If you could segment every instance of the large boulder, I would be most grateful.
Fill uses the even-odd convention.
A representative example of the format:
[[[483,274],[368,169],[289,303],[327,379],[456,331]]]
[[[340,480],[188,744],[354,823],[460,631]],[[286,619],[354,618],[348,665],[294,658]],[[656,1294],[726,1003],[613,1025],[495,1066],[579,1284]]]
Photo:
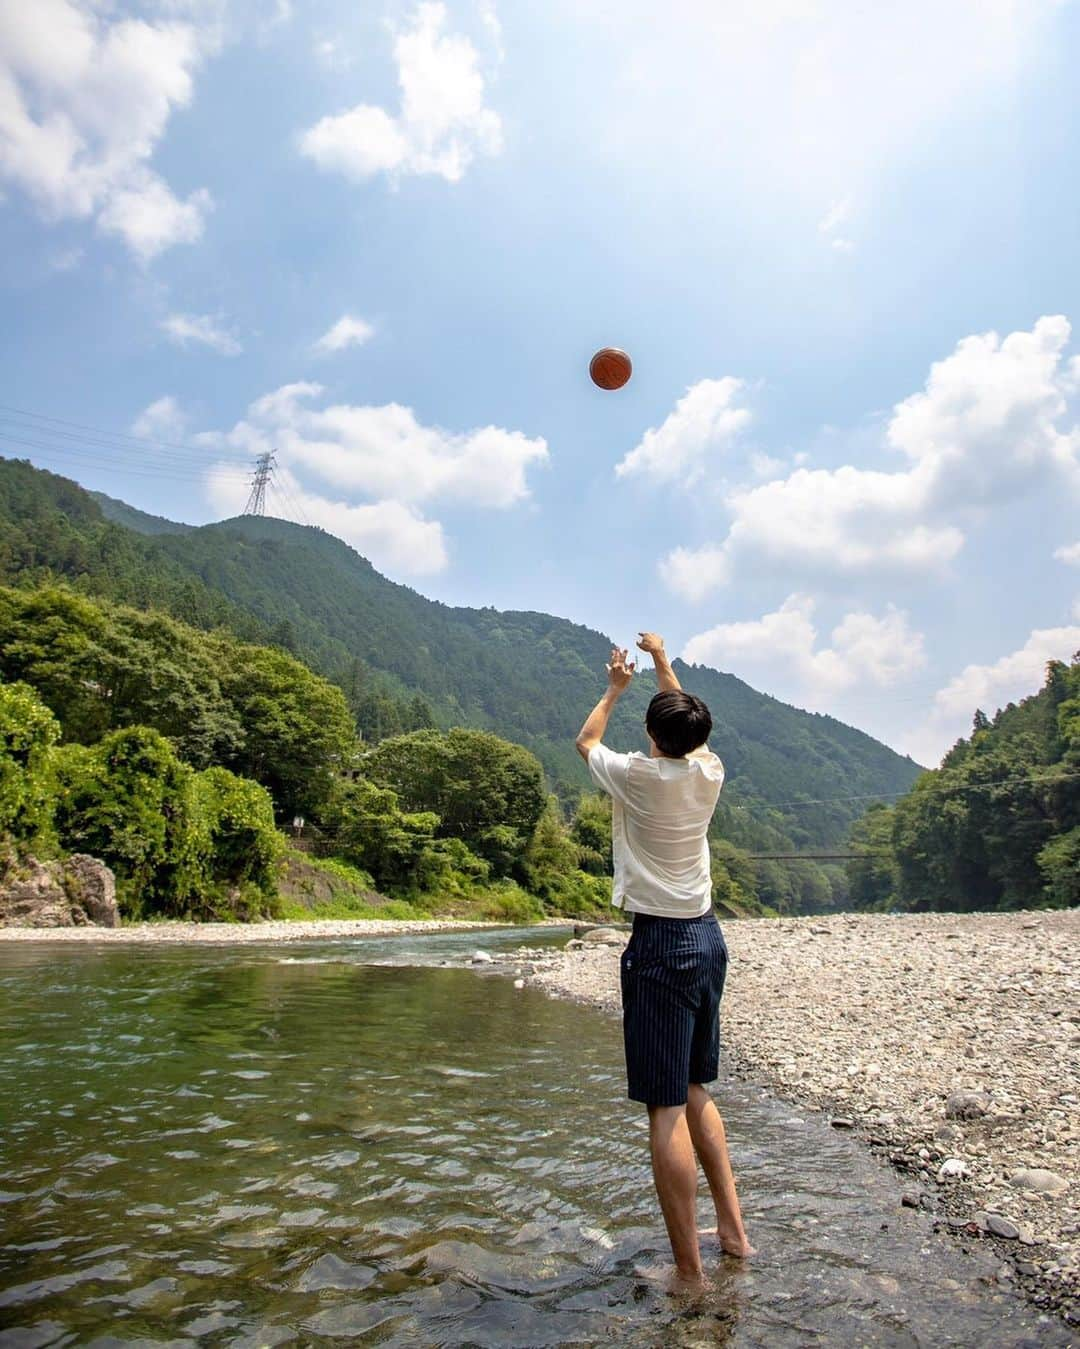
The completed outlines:
[[[584,932],[582,939],[585,943],[599,945],[622,946],[626,944],[626,937],[613,927],[604,926],[590,929]]]
[[[64,885],[71,904],[75,923],[86,922],[97,926],[118,927],[120,922],[116,898],[115,878],[111,870],[100,860],[85,854],[71,854],[64,863]],[[85,917],[81,920],[77,915],[80,908]]]
[[[0,925],[27,927],[66,927],[92,925],[114,927],[119,925],[113,872],[99,860],[84,854],[76,854],[63,861],[43,861],[30,857],[11,866],[0,881]]]

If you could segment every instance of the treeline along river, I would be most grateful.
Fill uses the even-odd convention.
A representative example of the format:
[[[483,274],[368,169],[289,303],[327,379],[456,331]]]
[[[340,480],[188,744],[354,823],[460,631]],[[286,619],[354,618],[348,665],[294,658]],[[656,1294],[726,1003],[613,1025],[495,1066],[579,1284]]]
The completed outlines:
[[[643,1116],[625,1100],[618,1023],[598,1013],[462,968],[477,939],[458,934],[280,947],[64,947],[19,943],[0,952],[0,1071],[3,1077],[1,1336],[7,1346],[196,1342],[209,1345],[329,1344],[347,1340],[396,1345],[711,1344],[793,1346],[816,1342],[887,1346],[1068,1345],[1069,1333],[988,1280],[989,1257],[966,1258],[931,1232],[926,1216],[899,1208],[895,1179],[823,1122],[734,1079],[718,1084],[758,1256],[750,1265],[719,1264],[703,1297],[682,1303],[635,1271],[661,1259],[666,1248],[651,1194]],[[501,932],[489,945],[516,946],[521,932]]]

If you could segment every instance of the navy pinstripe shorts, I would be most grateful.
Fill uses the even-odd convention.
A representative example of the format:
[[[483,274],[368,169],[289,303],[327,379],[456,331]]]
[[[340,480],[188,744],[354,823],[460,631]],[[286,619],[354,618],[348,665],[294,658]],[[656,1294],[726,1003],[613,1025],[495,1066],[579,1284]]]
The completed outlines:
[[[689,1084],[714,1081],[718,1075],[719,1039],[719,1007],[727,970],[728,954],[721,928],[713,912],[694,919],[667,918],[634,913],[632,935],[620,961],[624,1036],[629,1098],[653,1106],[672,1106],[686,1104]]]

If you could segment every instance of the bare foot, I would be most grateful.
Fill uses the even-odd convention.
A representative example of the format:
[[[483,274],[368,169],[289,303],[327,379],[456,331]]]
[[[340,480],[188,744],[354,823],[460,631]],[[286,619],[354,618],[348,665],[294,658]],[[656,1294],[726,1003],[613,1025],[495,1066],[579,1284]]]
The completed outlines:
[[[705,1283],[703,1271],[693,1272],[684,1272],[670,1265],[635,1266],[634,1273],[636,1277],[661,1286],[669,1293],[674,1294],[695,1293],[701,1291]]]
[[[741,1237],[735,1236],[719,1236],[718,1229],[714,1227],[709,1229],[702,1229],[698,1232],[700,1237],[717,1237],[722,1250],[726,1254],[736,1258],[745,1259],[757,1254],[757,1249],[752,1246],[744,1233]]]

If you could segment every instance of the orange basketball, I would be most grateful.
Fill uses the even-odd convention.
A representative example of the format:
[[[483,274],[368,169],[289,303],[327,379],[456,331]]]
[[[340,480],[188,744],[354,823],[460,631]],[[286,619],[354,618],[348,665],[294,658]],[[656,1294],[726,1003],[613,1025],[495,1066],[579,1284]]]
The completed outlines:
[[[597,386],[608,391],[620,389],[630,380],[632,372],[632,363],[628,353],[616,348],[606,347],[596,352],[591,360],[589,369],[590,377]]]

